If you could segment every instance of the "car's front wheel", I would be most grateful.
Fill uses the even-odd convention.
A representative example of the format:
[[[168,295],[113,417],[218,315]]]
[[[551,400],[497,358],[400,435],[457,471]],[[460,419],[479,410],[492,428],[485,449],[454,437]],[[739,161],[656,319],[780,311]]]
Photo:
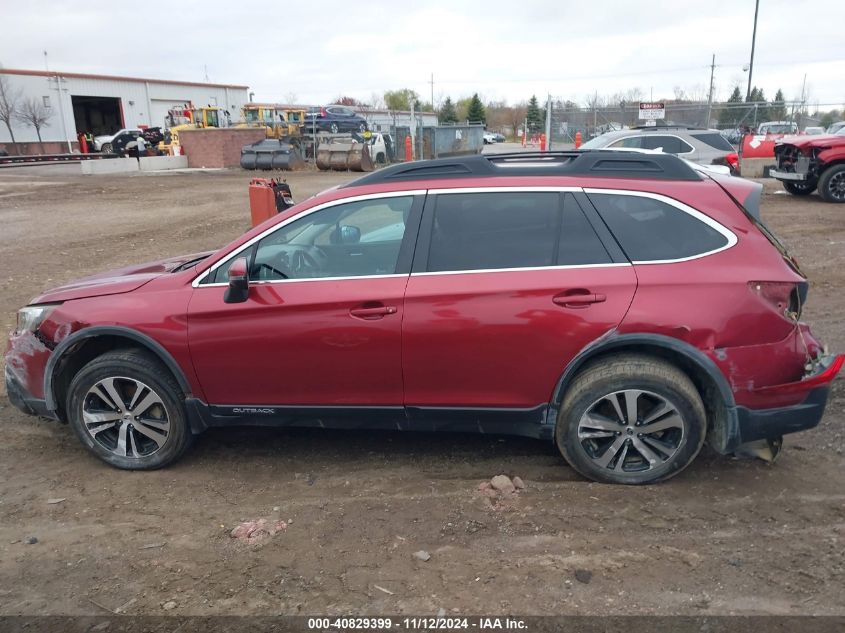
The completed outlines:
[[[824,171],[819,181],[818,188],[820,196],[827,202],[838,203],[845,203],[845,164],[841,164],[830,167]]]
[[[563,401],[556,429],[556,442],[563,455],[573,468],[586,477],[601,482],[625,484],[647,484],[667,479],[679,473],[691,463],[702,447],[706,428],[706,413],[699,393],[687,375],[666,361],[646,356],[628,354],[608,358],[591,365],[575,378]]]
[[[160,468],[178,459],[191,443],[193,437],[184,412],[182,393],[176,381],[160,363],[149,355],[136,350],[120,350],[99,356],[83,367],[72,380],[68,391],[67,408],[69,421],[83,445],[103,461],[121,469],[142,470]]]
[[[816,182],[796,182],[784,181],[783,184],[785,190],[792,195],[801,196],[810,195],[816,188]]]
[[[330,129],[331,133],[336,134],[338,133],[339,129],[337,123],[333,123],[330,125]]]
[[[109,154],[113,153],[113,148],[112,143],[105,143],[101,146],[101,150],[100,150],[102,154]]]

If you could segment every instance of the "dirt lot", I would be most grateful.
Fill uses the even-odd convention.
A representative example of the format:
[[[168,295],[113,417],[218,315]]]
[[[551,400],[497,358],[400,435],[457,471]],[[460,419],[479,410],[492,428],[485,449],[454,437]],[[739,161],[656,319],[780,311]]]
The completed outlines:
[[[0,614],[101,614],[118,609],[130,614],[225,614],[414,613],[623,614],[845,614],[845,456],[845,381],[840,379],[820,428],[789,439],[776,465],[704,456],[678,478],[657,487],[625,488],[587,483],[566,466],[550,444],[513,438],[253,429],[208,432],[181,463],[156,473],[114,471],[86,454],[66,427],[24,416],[0,398]],[[15,310],[42,289],[108,267],[221,246],[248,226],[247,173],[228,172],[96,177],[71,176],[61,168],[0,170],[0,326],[11,329]],[[845,208],[773,192],[780,187],[768,183],[762,216],[789,244],[814,282],[805,316],[832,349],[845,350]],[[476,491],[478,483],[500,473],[521,476],[527,487],[515,499],[490,510]],[[286,521],[287,527],[258,545],[244,545],[228,535],[240,521],[262,518]],[[298,200],[349,178],[308,172],[288,178]],[[412,556],[421,549],[431,553],[427,563]]]

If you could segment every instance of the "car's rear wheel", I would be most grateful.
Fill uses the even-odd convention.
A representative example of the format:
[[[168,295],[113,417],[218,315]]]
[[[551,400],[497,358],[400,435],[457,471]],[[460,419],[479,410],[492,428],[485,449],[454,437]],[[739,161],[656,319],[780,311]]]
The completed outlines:
[[[830,167],[824,171],[819,181],[818,187],[819,193],[826,202],[839,203],[845,203],[845,164]]]
[[[333,123],[330,125],[330,129],[331,133],[336,134],[338,133],[339,129],[337,123]]]
[[[166,368],[149,355],[135,350],[121,350],[102,355],[85,365],[72,380],[68,391],[67,410],[70,423],[82,443],[101,460],[122,469],[141,470],[160,468],[178,459],[192,442],[192,435],[185,415],[181,390]]]
[[[792,195],[801,196],[809,195],[816,189],[817,183],[813,182],[791,182],[785,181],[783,184],[785,190]]]
[[[359,123],[358,130],[361,134],[362,133],[366,131],[367,127],[365,123],[361,123],[360,125]]]
[[[667,479],[679,473],[691,463],[702,447],[706,428],[706,413],[699,393],[689,378],[678,368],[663,360],[639,355],[623,355],[597,362],[580,373],[569,388],[563,401],[556,429],[556,440],[560,451],[573,468],[586,477],[601,482],[625,484],[647,484]]]

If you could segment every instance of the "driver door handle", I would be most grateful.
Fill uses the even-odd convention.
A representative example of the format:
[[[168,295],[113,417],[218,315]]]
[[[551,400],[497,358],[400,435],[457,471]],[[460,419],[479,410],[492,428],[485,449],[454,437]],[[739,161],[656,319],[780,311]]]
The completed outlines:
[[[371,320],[383,318],[385,316],[397,313],[397,308],[394,306],[387,306],[382,305],[378,306],[358,307],[350,309],[350,315],[357,318]]]

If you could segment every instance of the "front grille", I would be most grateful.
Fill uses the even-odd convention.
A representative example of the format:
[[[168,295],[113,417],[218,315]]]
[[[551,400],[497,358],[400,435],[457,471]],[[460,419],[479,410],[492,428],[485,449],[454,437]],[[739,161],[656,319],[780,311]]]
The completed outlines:
[[[777,164],[779,171],[791,173],[799,173],[806,174],[810,172],[811,166],[811,158],[801,153],[799,149],[792,145],[783,145],[776,148]]]

